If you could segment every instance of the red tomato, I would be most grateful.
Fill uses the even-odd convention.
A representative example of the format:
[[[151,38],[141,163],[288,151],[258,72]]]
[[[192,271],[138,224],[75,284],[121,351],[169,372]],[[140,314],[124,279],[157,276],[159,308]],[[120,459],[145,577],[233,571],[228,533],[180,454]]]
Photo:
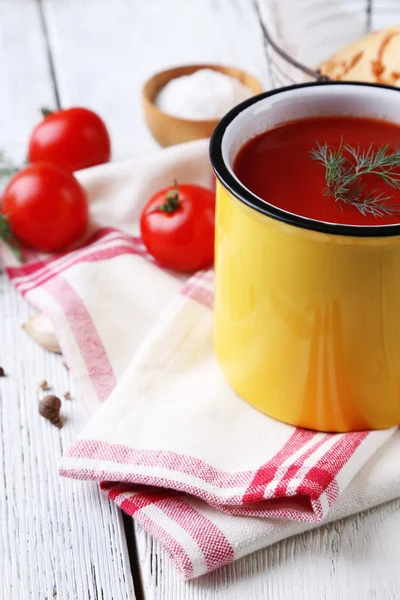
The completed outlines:
[[[152,197],[145,206],[141,216],[140,226],[143,241],[149,251],[157,260],[163,266],[184,272],[189,272],[210,266],[213,262],[214,252],[215,195],[212,191],[196,185],[186,184],[176,185],[161,190]]]
[[[13,233],[19,241],[40,251],[59,251],[70,245],[84,233],[88,222],[88,206],[85,192],[74,176],[49,163],[35,163],[20,171],[11,179],[4,192],[2,207],[2,212],[6,216]]]
[[[28,153],[29,162],[35,163],[44,161],[54,163],[71,173],[75,171],[108,162],[111,154],[111,147],[109,135],[104,123],[96,113],[84,108],[78,107],[57,111],[48,115],[36,126],[31,135]]]

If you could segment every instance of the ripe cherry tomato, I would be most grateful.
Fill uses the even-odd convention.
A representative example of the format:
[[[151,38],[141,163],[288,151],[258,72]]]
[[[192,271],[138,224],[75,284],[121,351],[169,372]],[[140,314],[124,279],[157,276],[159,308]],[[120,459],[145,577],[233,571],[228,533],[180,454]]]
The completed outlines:
[[[51,162],[72,173],[75,171],[108,162],[111,154],[111,147],[109,135],[104,123],[98,115],[92,111],[84,108],[77,107],[58,111],[48,115],[36,126],[31,135],[28,153],[29,162]]]
[[[210,190],[196,185],[186,184],[178,185],[175,181],[175,185],[161,190],[154,195],[145,206],[141,216],[140,226],[143,241],[149,251],[158,261],[163,266],[185,272],[193,271],[207,267],[213,263],[214,249],[215,194]]]
[[[88,221],[88,206],[85,191],[72,174],[67,173],[55,165],[47,163],[35,163],[20,171],[11,179],[4,192],[2,206],[2,212],[6,217],[13,233],[19,241],[35,249],[47,252],[62,250],[79,238],[85,231]]]

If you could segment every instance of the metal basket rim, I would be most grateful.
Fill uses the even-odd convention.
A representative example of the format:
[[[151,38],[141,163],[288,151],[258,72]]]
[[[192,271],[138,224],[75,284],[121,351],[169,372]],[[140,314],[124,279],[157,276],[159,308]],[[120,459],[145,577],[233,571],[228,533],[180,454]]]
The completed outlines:
[[[303,72],[305,74],[311,77],[317,82],[325,82],[334,81],[326,75],[322,74],[320,70],[314,69],[299,61],[281,48],[271,35],[262,17],[259,5],[259,0],[255,0],[254,4],[255,8],[263,35],[265,47],[269,46],[282,58],[289,64]],[[373,0],[365,0],[366,4],[365,10],[366,14],[366,29],[367,33],[371,31],[371,27],[373,6]],[[267,54],[268,63],[270,60]],[[396,86],[388,86],[392,88]]]

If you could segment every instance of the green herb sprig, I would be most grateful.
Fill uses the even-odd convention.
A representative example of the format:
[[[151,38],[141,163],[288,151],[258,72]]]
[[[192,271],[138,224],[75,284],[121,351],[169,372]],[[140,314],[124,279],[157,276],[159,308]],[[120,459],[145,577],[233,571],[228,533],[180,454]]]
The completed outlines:
[[[400,205],[390,203],[393,197],[377,190],[368,191],[363,176],[368,175],[374,175],[389,187],[400,190],[400,149],[391,150],[389,145],[383,145],[374,150],[372,144],[365,150],[346,144],[342,140],[338,148],[326,144],[322,145],[316,142],[316,148],[310,151],[310,157],[325,167],[326,190],[325,194],[334,198],[335,202],[355,206],[363,216],[372,215],[376,217],[392,216],[400,213]]]
[[[15,166],[12,162],[7,156],[4,151],[0,150],[0,179],[8,178],[15,174],[21,167]]]
[[[20,262],[24,262],[24,260],[20,246],[18,242],[13,234],[10,226],[6,216],[5,216],[0,213],[0,237],[11,249]]]
[[[11,249],[19,260],[22,262],[24,261],[20,246],[11,229],[10,225],[6,216],[0,212],[0,237]],[[0,150],[0,182],[4,179],[7,180],[18,171],[20,167],[15,166],[5,153]]]

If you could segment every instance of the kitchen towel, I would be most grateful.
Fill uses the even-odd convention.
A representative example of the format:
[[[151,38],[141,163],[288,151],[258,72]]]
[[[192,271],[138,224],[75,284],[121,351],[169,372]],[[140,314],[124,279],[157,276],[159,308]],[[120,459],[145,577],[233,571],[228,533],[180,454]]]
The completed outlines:
[[[161,541],[185,579],[194,578],[264,546],[327,521],[357,512],[400,495],[398,429],[340,435],[317,433],[284,425],[266,417],[239,399],[224,381],[213,354],[212,335],[213,272],[203,272],[187,280],[157,266],[145,250],[138,235],[137,221],[142,206],[151,194],[174,179],[213,186],[206,140],[164,150],[149,158],[91,169],[79,175],[89,194],[94,229],[84,247],[50,259],[30,253],[28,263],[19,267],[4,248],[3,255],[13,282],[28,300],[52,316],[63,352],[87,402],[95,414],[62,461],[61,472],[66,476],[99,481],[108,496]]]

